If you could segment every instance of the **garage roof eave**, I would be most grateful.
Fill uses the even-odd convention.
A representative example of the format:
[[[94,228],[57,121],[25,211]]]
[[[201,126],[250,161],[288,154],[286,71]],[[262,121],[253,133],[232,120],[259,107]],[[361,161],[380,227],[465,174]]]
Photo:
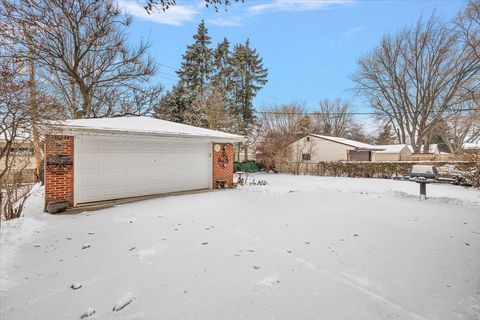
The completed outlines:
[[[59,129],[63,133],[69,133],[74,135],[77,133],[83,134],[104,135],[140,136],[161,137],[172,138],[189,138],[207,140],[218,142],[227,142],[232,143],[245,141],[245,137],[243,136],[231,134],[219,135],[207,135],[195,134],[181,133],[163,132],[141,131],[117,130],[95,128],[91,128],[68,126],[62,126],[57,125],[54,129]]]
[[[378,148],[356,148],[357,151],[383,151],[386,149]]]

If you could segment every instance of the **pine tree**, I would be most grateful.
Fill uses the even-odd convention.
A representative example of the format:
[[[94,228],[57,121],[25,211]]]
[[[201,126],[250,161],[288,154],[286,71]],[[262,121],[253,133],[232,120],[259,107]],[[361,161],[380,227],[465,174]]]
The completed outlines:
[[[197,92],[203,92],[210,79],[212,70],[213,58],[212,50],[209,46],[211,43],[211,38],[208,33],[208,31],[203,20],[202,20],[198,27],[197,32],[193,37],[194,43],[188,46],[185,53],[183,54],[182,59],[181,69],[177,71],[177,73],[180,79],[180,85],[185,87],[190,91]]]
[[[224,99],[223,95],[221,90],[215,90],[215,87],[209,94],[206,99],[205,102],[206,119],[207,119],[209,129],[218,130],[233,133],[239,132],[239,123],[241,123],[239,116],[235,115],[228,106]]]
[[[163,97],[155,111],[158,118],[170,121],[186,124],[204,127],[206,126],[205,111],[198,99],[198,93],[197,95],[183,86],[177,85]]]
[[[216,48],[213,52],[213,68],[211,80],[212,84],[217,88],[220,88],[223,92],[225,96],[232,91],[232,64],[231,66],[232,59],[232,55],[229,48],[230,44],[228,40],[225,37],[222,42],[218,44]]]
[[[267,83],[268,69],[263,67],[262,59],[256,51],[256,50],[251,47],[248,39],[244,45],[240,44],[235,45],[232,58],[233,78],[233,85],[235,108],[236,113],[242,116],[243,124],[245,128],[254,121],[254,111],[253,100],[259,90]]]
[[[375,140],[375,143],[378,145],[383,145],[394,144],[396,139],[395,140],[395,136],[392,131],[392,128],[390,124],[386,124],[381,131],[378,136]]]

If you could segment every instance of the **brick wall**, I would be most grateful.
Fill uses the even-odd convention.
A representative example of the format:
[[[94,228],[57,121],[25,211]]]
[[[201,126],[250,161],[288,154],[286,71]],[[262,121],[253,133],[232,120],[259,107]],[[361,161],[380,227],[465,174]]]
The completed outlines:
[[[213,172],[213,180],[212,184],[213,188],[216,188],[216,181],[221,180],[225,180],[229,188],[233,185],[233,160],[234,162],[233,153],[233,144],[216,143],[212,143],[212,150]],[[227,165],[224,168],[219,162],[224,154],[226,154],[228,161]],[[220,151],[215,151],[215,145],[220,145]]]
[[[45,156],[45,207],[50,201],[67,200],[70,207],[74,205],[74,169],[73,165],[74,155],[74,136],[56,135],[46,135],[44,148]],[[64,159],[72,161],[71,163],[63,164],[53,163],[48,159],[53,159],[60,156]]]

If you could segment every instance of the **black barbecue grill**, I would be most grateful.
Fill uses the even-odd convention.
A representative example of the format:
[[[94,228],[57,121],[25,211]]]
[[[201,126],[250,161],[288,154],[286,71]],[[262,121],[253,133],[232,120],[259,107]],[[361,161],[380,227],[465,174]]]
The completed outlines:
[[[437,182],[438,176],[438,172],[435,166],[419,165],[413,165],[409,177],[411,182],[415,182],[420,184],[420,199],[426,199],[426,184],[433,183]]]

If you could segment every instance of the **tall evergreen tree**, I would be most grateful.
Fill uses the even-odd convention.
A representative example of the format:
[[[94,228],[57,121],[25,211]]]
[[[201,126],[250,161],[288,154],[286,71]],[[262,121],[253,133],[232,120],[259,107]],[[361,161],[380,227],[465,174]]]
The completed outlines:
[[[211,80],[214,87],[223,89],[221,90],[226,93],[231,92],[232,88],[232,73],[233,71],[231,63],[232,61],[232,55],[230,51],[230,42],[226,38],[220,43],[219,43],[213,52],[213,68]]]
[[[161,119],[186,124],[198,126],[202,127],[206,126],[205,114],[205,110],[199,106],[198,99],[198,95],[181,85],[177,85],[162,98],[158,106],[155,110],[156,116]]]
[[[247,40],[245,44],[239,44],[235,45],[232,59],[234,95],[235,103],[235,111],[240,114],[243,120],[243,124],[245,128],[252,124],[254,120],[254,111],[253,100],[259,90],[267,83],[268,69],[263,67],[263,63],[262,59],[255,49],[251,48],[249,40]]]
[[[209,46],[211,43],[211,38],[208,33],[208,31],[203,20],[202,20],[198,27],[197,32],[193,37],[194,43],[188,46],[186,52],[183,54],[181,68],[177,72],[178,76],[180,79],[179,84],[185,87],[190,91],[197,92],[203,92],[210,79],[212,70],[213,60],[213,54],[212,50]]]

